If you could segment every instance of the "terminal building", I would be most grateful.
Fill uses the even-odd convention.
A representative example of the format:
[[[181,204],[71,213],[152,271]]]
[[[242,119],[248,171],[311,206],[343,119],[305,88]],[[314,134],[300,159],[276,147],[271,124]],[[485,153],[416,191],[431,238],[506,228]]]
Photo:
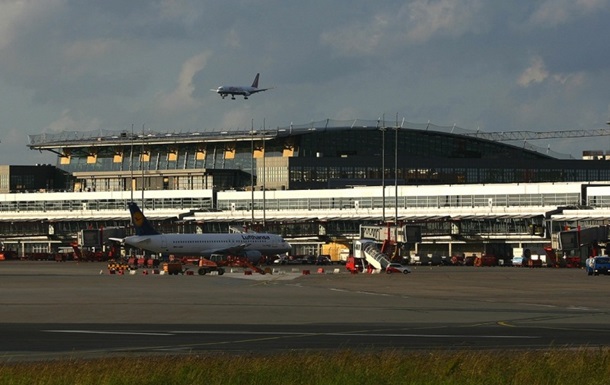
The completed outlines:
[[[75,241],[79,229],[129,226],[127,201],[136,200],[162,232],[225,232],[236,226],[282,234],[294,245],[296,254],[318,254],[322,244],[331,240],[348,240],[358,237],[361,225],[397,224],[419,224],[422,228],[422,242],[403,252],[432,254],[481,253],[510,254],[517,248],[541,248],[552,243],[553,233],[568,226],[605,224],[610,217],[610,162],[571,159],[524,146],[516,146],[487,139],[476,133],[444,127],[403,123],[391,125],[378,121],[326,121],[274,129],[184,132],[165,132],[101,131],[30,135],[28,147],[33,150],[54,152],[58,157],[55,166],[45,166],[46,177],[35,177],[38,185],[12,184],[0,192],[0,224],[3,247],[20,255],[49,252]]]

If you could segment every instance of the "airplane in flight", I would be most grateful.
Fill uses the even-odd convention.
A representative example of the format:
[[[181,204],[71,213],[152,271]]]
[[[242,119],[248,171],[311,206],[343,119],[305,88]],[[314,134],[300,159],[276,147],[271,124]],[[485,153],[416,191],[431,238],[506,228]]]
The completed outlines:
[[[258,88],[259,77],[260,73],[257,73],[253,82],[251,86],[220,86],[216,89],[210,89],[217,93],[224,99],[227,95],[231,95],[231,99],[235,101],[235,95],[243,95],[244,99],[248,99],[248,96],[260,92],[268,90],[273,88]]]
[[[164,234],[157,232],[135,202],[130,202],[128,206],[131,214],[131,219],[134,226],[136,235],[126,237],[122,239],[113,239],[127,245],[153,252],[171,255],[196,256],[208,257],[213,254],[228,255],[247,257],[250,262],[257,263],[263,255],[273,255],[287,252],[291,250],[291,245],[279,235],[266,233],[221,233],[192,234],[172,233]]]

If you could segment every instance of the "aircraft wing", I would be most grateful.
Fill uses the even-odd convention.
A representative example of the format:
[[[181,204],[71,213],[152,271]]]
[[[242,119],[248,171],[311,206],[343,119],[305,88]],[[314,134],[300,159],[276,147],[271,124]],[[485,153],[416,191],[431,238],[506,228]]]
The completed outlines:
[[[268,90],[275,88],[276,87],[268,87],[270,88],[266,88],[258,89],[250,91],[251,94]]]
[[[235,254],[239,254],[243,252],[244,248],[248,246],[248,244],[240,244],[240,245],[222,249],[217,249],[212,251],[206,250],[205,254],[229,254],[227,255]]]
[[[151,241],[150,237],[144,236],[133,236],[131,237],[127,237],[123,239],[123,243],[126,243],[132,246],[139,247],[148,243]]]
[[[107,238],[111,241],[116,242],[122,244],[124,244],[125,239],[123,238],[115,238],[109,237],[111,238]]]

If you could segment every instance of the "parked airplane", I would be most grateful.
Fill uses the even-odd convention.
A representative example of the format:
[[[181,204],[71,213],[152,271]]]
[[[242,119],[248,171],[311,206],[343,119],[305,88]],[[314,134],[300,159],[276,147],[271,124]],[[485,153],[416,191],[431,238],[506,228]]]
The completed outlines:
[[[235,101],[235,95],[243,95],[245,100],[249,98],[247,97],[253,94],[271,89],[272,88],[266,88],[258,89],[259,73],[257,73],[253,82],[251,86],[220,86],[216,89],[211,89],[211,91],[217,92],[224,99],[227,95],[231,95],[231,99]]]
[[[266,233],[246,233],[220,234],[216,233],[196,234],[162,234],[155,230],[135,202],[129,202],[129,208],[136,235],[120,239],[124,244],[157,253],[178,255],[199,256],[209,257],[214,254],[245,256],[252,262],[258,262],[262,255],[273,255],[290,251],[292,246],[279,235]]]

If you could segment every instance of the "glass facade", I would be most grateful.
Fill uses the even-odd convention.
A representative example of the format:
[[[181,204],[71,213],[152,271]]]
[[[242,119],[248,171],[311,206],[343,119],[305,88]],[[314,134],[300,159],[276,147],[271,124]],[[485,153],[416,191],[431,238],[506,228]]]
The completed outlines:
[[[80,175],[82,187],[94,188],[98,191],[129,190],[132,185],[127,178],[131,169],[136,175],[143,171],[151,181],[145,181],[144,187],[151,189],[184,189],[213,188],[219,190],[232,188],[241,189],[249,187],[256,176],[256,184],[271,189],[301,189],[342,188],[347,186],[392,184],[415,185],[610,181],[610,162],[559,159],[520,147],[473,137],[429,130],[368,127],[334,127],[330,128],[314,128],[292,132],[268,131],[264,136],[247,136],[228,133],[219,137],[169,141],[165,140],[168,134],[143,139],[135,145],[127,139],[111,142],[100,140],[79,146],[78,140],[65,141],[56,145],[43,145],[63,155],[58,157],[58,167],[68,172]],[[213,181],[206,178],[214,173]]]

